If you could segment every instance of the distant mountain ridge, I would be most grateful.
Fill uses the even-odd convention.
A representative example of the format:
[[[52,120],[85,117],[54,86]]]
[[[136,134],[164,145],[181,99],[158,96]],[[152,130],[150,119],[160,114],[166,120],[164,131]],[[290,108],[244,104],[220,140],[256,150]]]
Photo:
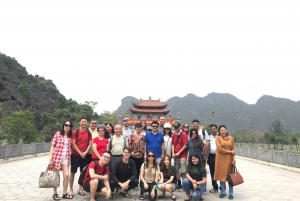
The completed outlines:
[[[268,131],[268,128],[276,118],[282,121],[285,130],[300,131],[299,116],[300,118],[300,101],[297,102],[287,99],[264,95],[254,104],[248,104],[232,95],[227,93],[224,94],[220,93],[211,93],[204,97],[199,97],[191,93],[181,98],[176,96],[171,98],[166,101],[168,104],[167,109],[171,110],[170,114],[173,116],[179,112],[180,112],[182,122],[188,122],[190,125],[193,119],[199,119],[201,123],[205,126],[208,124],[214,123],[218,125],[225,124],[230,132],[234,132],[242,130],[260,131],[263,132]],[[121,106],[117,109],[127,111],[133,107],[132,102],[137,102],[140,100],[131,96],[126,96],[121,101]]]

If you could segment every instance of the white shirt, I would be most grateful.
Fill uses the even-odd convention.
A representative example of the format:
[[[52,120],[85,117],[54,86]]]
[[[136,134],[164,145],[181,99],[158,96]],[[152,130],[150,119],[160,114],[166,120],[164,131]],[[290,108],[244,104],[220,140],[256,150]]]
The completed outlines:
[[[172,151],[172,137],[168,136],[164,136],[164,144],[165,154],[167,154],[171,156],[171,151],[172,153],[171,149]]]
[[[131,129],[128,128],[128,129],[123,128],[123,130],[122,134],[126,139],[133,134]]]
[[[217,150],[216,144],[216,140],[218,133],[215,137],[212,135],[213,134],[209,135],[208,140],[210,144],[209,148],[210,147],[209,153],[214,154],[216,154],[216,148]]]
[[[202,133],[202,129],[200,129],[199,131],[198,129],[198,134],[201,138],[203,141],[204,138]],[[208,140],[208,134],[206,130],[205,131],[205,140]]]

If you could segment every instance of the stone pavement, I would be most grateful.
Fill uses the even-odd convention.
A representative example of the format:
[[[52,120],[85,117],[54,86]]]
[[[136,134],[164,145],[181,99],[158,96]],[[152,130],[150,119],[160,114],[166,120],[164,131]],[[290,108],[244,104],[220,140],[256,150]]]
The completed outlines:
[[[246,160],[239,157],[237,159],[237,166],[243,177],[245,182],[241,185],[234,187],[234,200],[252,200],[257,201],[294,200],[292,201],[300,200],[298,193],[300,185],[300,173],[294,172],[287,170],[262,164],[252,161]],[[24,159],[0,164],[0,201],[17,200],[25,200],[48,201],[52,200],[53,189],[44,189],[38,188],[38,179],[41,171],[45,171],[48,161],[48,155],[42,156]],[[205,195],[205,201],[224,200],[228,200],[227,196],[222,199],[218,198],[219,193],[214,193],[214,194],[207,192]],[[128,199],[116,194],[116,201],[140,200],[138,198],[139,192],[131,190],[131,194],[134,198]],[[89,194],[83,196],[76,194],[73,200],[82,201],[89,201]],[[176,192],[177,201],[183,201],[185,197],[184,193],[181,189],[181,192]],[[211,189],[211,181],[209,173],[207,190]],[[74,183],[74,190],[78,189],[77,181],[78,173]],[[164,199],[158,199],[163,201],[172,199],[168,194]],[[58,190],[60,197],[62,194],[62,186]],[[149,200],[145,192],[145,200]],[[99,200],[106,200],[102,196]],[[226,193],[228,194],[228,189]]]

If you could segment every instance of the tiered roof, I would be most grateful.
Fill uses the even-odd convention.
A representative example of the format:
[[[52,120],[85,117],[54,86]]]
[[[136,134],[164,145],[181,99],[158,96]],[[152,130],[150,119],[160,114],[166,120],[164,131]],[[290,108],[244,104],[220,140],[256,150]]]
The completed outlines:
[[[167,103],[161,103],[160,100],[151,100],[151,96],[149,99],[150,100],[144,100],[140,99],[140,102],[136,103],[132,103],[134,107],[129,110],[133,113],[160,113],[165,114],[169,113],[170,110],[164,109],[167,107]]]

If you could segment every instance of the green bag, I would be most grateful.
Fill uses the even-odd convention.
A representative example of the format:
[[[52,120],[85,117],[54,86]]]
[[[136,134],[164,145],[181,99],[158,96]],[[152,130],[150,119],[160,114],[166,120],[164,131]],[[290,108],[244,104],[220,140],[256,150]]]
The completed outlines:
[[[60,185],[60,176],[59,171],[49,171],[48,173],[48,165],[45,172],[41,172],[39,179],[38,187],[41,188],[48,188],[59,187]]]

